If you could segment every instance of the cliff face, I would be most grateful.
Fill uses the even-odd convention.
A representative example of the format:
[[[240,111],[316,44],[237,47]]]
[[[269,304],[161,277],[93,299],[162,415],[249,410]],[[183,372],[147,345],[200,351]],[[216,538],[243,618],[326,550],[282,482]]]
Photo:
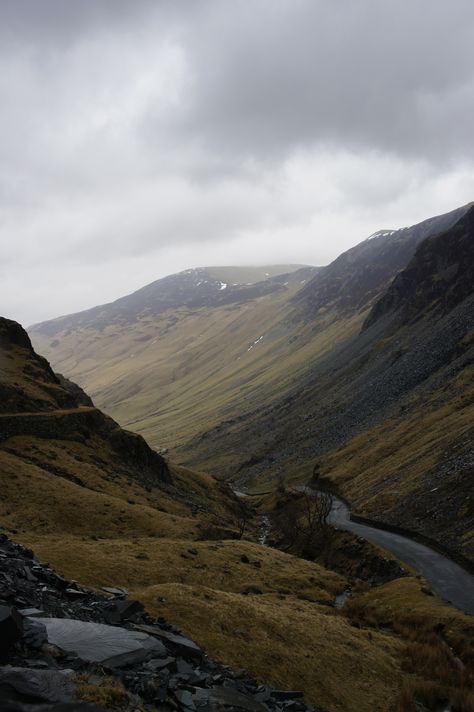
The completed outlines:
[[[397,312],[397,323],[406,324],[419,318],[428,310],[441,317],[472,294],[474,282],[474,208],[471,208],[455,225],[445,232],[430,237],[421,244],[405,269],[399,273],[386,293],[375,305],[365,323],[363,329],[367,328],[386,315]]]
[[[69,387],[65,382],[61,384],[60,378],[55,374],[46,360],[34,352],[31,342],[25,330],[17,323],[8,319],[0,318],[0,413],[16,413],[32,411],[44,411],[56,409],[77,407],[79,403],[79,393],[74,393],[73,383]],[[81,390],[81,400],[92,406],[92,402]]]
[[[15,322],[0,317],[0,443],[16,437],[32,437],[44,440],[58,440],[78,443],[98,450],[110,468],[124,469],[131,476],[151,486],[172,481],[164,459],[149,447],[142,437],[122,429],[110,418],[94,407],[92,401],[76,384],[54,373],[46,359],[36,354],[24,329]]]
[[[295,302],[306,308],[307,314],[315,314],[320,310],[334,307],[343,312],[351,312],[368,307],[381,295],[395,275],[406,267],[418,246],[429,236],[449,229],[469,210],[469,206],[463,206],[451,212],[431,218],[413,226],[397,230],[382,230],[339,256],[334,262],[319,271],[316,275],[297,295]]]

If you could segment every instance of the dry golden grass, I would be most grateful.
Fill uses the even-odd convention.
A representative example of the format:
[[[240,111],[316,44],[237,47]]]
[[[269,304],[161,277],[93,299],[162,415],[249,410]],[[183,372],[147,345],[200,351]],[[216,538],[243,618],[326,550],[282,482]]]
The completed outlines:
[[[99,677],[85,674],[79,676],[74,679],[76,696],[79,700],[102,707],[113,710],[118,710],[131,709],[131,701],[127,692],[121,683],[117,679],[106,676]]]
[[[23,542],[34,548],[42,558],[49,561],[62,574],[80,579],[84,584],[92,586],[119,585],[135,588],[172,582],[191,586],[200,585],[232,593],[240,593],[251,587],[257,587],[263,592],[305,598],[312,601],[331,601],[344,587],[346,583],[343,577],[320,566],[248,541],[207,542],[136,536],[131,531],[127,539],[107,539],[98,541],[65,535],[61,540],[54,536],[25,535],[21,537]],[[250,563],[244,563],[241,557],[247,558]],[[74,550],[74,558],[69,554]]]
[[[172,502],[175,493],[148,490],[126,476],[111,476],[107,460],[102,467],[92,461],[86,445],[15,437],[0,446],[0,521],[9,534],[29,547],[62,574],[90,586],[115,585],[126,586],[135,597],[197,639],[210,654],[229,664],[245,666],[262,681],[267,679],[282,687],[303,688],[308,698],[333,710],[385,710],[384,701],[400,687],[400,643],[379,634],[370,639],[334,614],[328,603],[348,584],[343,577],[314,564],[245,540],[199,541],[201,518],[185,500]],[[186,490],[191,502],[212,503],[215,519],[234,516],[219,484],[202,474],[195,477],[179,467],[175,471],[175,488]],[[81,476],[83,486],[65,479],[65,475]],[[49,464],[56,468],[56,475],[44,468]],[[248,591],[262,591],[262,595],[244,595]],[[374,668],[377,672],[377,685],[372,680]],[[349,694],[347,680],[353,689]]]
[[[195,533],[197,522],[190,517],[156,510],[152,503],[146,504],[145,490],[138,485],[125,489],[126,481],[122,478],[111,484],[99,478],[95,483],[96,488],[83,487],[62,477],[53,475],[36,465],[24,462],[16,455],[0,450],[0,481],[1,485],[0,516],[4,529],[23,534],[31,531],[62,536],[69,534],[112,538],[123,536],[132,531],[145,536],[191,536]],[[122,486],[122,497],[114,491]]]
[[[474,705],[473,683],[474,679],[474,619],[443,604],[439,599],[423,594],[423,582],[411,577],[393,581],[385,585],[360,594],[346,604],[344,614],[357,625],[377,628],[381,625],[391,628],[398,638],[405,642],[401,661],[404,680],[396,704],[396,712],[416,711],[418,702],[431,709],[442,703],[450,704],[460,712],[472,712]]]
[[[310,325],[295,323],[288,301],[299,285],[290,285],[288,293],[278,293],[242,304],[209,309],[178,309],[153,317],[145,316],[132,325],[108,326],[101,330],[85,329],[59,335],[52,347],[49,339],[35,332],[33,336],[35,346],[50,359],[54,367],[83,386],[97,404],[124,426],[140,433],[153,445],[175,447],[188,441],[194,436],[224,421],[272,401],[277,393],[282,394],[293,385],[296,375],[305,371],[309,362],[313,361],[360,327],[363,314],[351,319],[338,318],[332,313],[321,315]],[[228,461],[224,453],[213,453],[215,467]]]
[[[412,579],[360,594],[364,606],[373,612],[373,622],[366,617],[360,629],[328,605],[348,584],[345,578],[318,565],[245,540],[202,541],[202,524],[231,521],[235,504],[219,483],[205,475],[174,467],[174,490],[148,489],[130,477],[115,472],[105,450],[79,443],[44,441],[33,438],[13,438],[0,445],[0,521],[7,530],[16,529],[15,538],[31,548],[59,572],[92,587],[107,585],[126,586],[152,613],[164,616],[223,662],[248,669],[258,679],[281,687],[303,689],[307,699],[334,712],[389,711],[390,705],[413,676],[406,668],[411,646],[421,644],[409,638],[404,629],[428,618],[445,622],[449,640],[466,659],[473,652],[467,642],[472,631],[461,616],[420,592],[420,584]],[[377,628],[381,618],[390,619],[386,607],[392,607],[401,629],[381,633]],[[120,690],[88,689],[95,702],[103,694],[120,708]],[[402,616],[408,601],[411,614],[419,617],[411,622]],[[195,508],[210,507],[211,514],[196,513]],[[81,477],[82,486],[65,478]]]
[[[350,712],[389,712],[387,701],[397,694],[401,678],[399,664],[401,645],[394,638],[378,633],[368,635],[366,631],[357,630],[326,608],[290,597],[283,599],[273,594],[258,596],[244,596],[199,586],[192,587],[174,584],[167,584],[132,591],[156,615],[164,615],[193,636],[199,644],[225,663],[248,669],[258,680],[272,683],[280,688],[305,690],[306,699],[331,711]]]

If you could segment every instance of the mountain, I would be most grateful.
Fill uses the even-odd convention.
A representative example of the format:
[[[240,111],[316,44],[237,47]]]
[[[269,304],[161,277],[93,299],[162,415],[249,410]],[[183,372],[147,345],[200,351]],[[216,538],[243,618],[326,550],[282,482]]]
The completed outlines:
[[[307,481],[317,452],[321,474],[374,519],[393,520],[396,505],[412,522],[420,506],[419,530],[427,529],[426,510],[438,531],[445,526],[450,545],[470,547],[470,492],[463,467],[472,429],[470,296],[463,298],[467,282],[449,261],[457,251],[457,241],[439,260],[437,242],[427,262],[442,265],[443,290],[457,294],[438,310],[436,295],[428,296],[421,320],[413,323],[394,300],[373,323],[365,326],[368,307],[350,315],[335,307],[311,319],[294,299],[306,277],[280,278],[285,288],[238,304],[171,309],[158,318],[132,323],[57,335],[76,344],[75,360],[81,360],[81,342],[91,358],[102,347],[126,349],[128,340],[160,328],[172,369],[182,357],[170,335],[190,350],[187,375],[192,388],[180,398],[200,434],[177,450],[180,455],[229,473],[244,486],[270,490],[266,497],[236,497],[225,483],[165,461],[137,436],[127,434],[97,409],[79,387],[53,372],[46,360],[36,355],[25,332],[13,322],[1,322],[0,389],[9,403],[0,416],[0,523],[8,535],[50,561],[60,576],[36,562],[29,564],[32,554],[0,537],[0,561],[7,556],[7,578],[0,576],[0,597],[9,604],[0,625],[17,620],[10,607],[17,597],[63,619],[61,628],[74,632],[77,620],[99,622],[127,615],[126,631],[146,620],[146,634],[171,642],[163,616],[221,662],[250,671],[256,682],[240,671],[213,676],[211,694],[206,676],[213,663],[186,665],[172,658],[160,660],[151,685],[149,660],[114,675],[153,706],[165,693],[185,712],[193,695],[216,696],[220,684],[259,695],[251,705],[255,712],[278,697],[283,706],[305,712],[300,696],[329,712],[399,712],[441,704],[472,704],[472,619],[433,596],[428,584],[383,552],[345,532],[332,532],[329,549],[306,560],[287,550],[278,523],[285,514],[284,483]],[[128,699],[106,669],[107,676],[81,676],[80,694],[114,709],[129,709]],[[83,662],[59,654],[53,659],[42,650],[30,651],[30,639],[21,640],[9,661],[31,670],[46,665],[83,671]],[[419,488],[439,436],[441,452],[450,453],[457,432],[456,463],[449,457],[438,486],[432,486],[431,472]],[[106,602],[83,587],[123,589],[147,607],[150,620],[137,604]],[[215,418],[226,409],[234,415],[208,432],[202,432],[216,401],[208,403],[209,387],[222,399]],[[223,354],[239,352],[229,381],[211,372]],[[248,385],[253,409],[234,414],[239,406],[225,397]],[[256,544],[260,526],[266,530],[271,516],[273,547]],[[470,214],[458,238],[468,250]],[[175,420],[174,413],[162,413],[160,423]],[[301,523],[289,513],[290,531]],[[195,383],[209,368],[208,383]],[[128,447],[139,442],[143,457]],[[430,377],[437,367],[438,391]],[[162,391],[155,386],[153,396],[158,402]],[[124,360],[125,350],[115,363],[116,370]],[[39,588],[31,577],[47,581]],[[459,494],[452,489],[458,474]],[[260,336],[241,341],[257,330]]]
[[[319,463],[323,476],[332,481],[362,515],[428,536],[453,554],[474,560],[474,515],[472,495],[474,416],[474,282],[473,277],[474,211],[471,206],[453,226],[420,242],[409,263],[399,272],[362,321],[360,331],[349,335],[311,364],[294,388],[268,406],[258,408],[195,438],[181,450],[181,458],[212,470],[215,450],[234,452],[241,464],[226,472],[242,484],[268,486],[283,472],[295,480],[309,477],[315,460]],[[310,285],[317,294],[319,274]]]
[[[123,332],[112,331],[110,336],[84,333],[62,337],[59,349],[65,349],[69,339],[71,357],[83,348],[85,376],[109,380],[107,387],[98,387],[99,396],[125,393],[125,399],[108,403],[126,423],[131,421],[155,443],[162,436],[166,445],[179,446],[174,454],[181,461],[265,490],[283,472],[293,479],[308,477],[315,459],[321,460],[325,475],[332,478],[361,513],[426,535],[448,547],[452,553],[473,559],[472,506],[469,487],[472,465],[469,442],[472,413],[470,375],[473,327],[469,300],[473,284],[470,260],[472,208],[466,207],[401,231],[387,231],[348,251],[298,290],[247,303],[243,311],[226,312],[218,307],[180,316],[163,330],[155,351],[137,353],[138,367],[122,357],[127,348]],[[377,263],[380,291],[367,276],[371,262]],[[110,345],[120,345],[120,351],[111,359]],[[156,382],[163,389],[157,399]]]
[[[341,312],[355,312],[370,306],[389,285],[394,276],[408,264],[419,244],[428,237],[444,231],[456,223],[471,206],[467,205],[445,214],[425,220],[417,225],[396,230],[381,230],[341,255],[328,266],[320,271],[312,280],[308,282],[295,298],[294,302],[305,306],[312,316],[321,309],[336,308]]]
[[[40,334],[51,337],[61,332],[81,328],[90,328],[101,329],[116,323],[122,325],[151,317],[155,317],[167,311],[186,307],[191,309],[243,303],[284,289],[281,278],[295,279],[289,276],[303,268],[305,277],[312,275],[318,269],[299,265],[272,265],[259,268],[251,267],[215,267],[191,269],[158,280],[127,296],[110,303],[72,315],[59,318],[33,326],[30,330],[32,334]]]
[[[247,414],[267,408],[271,411],[276,400],[289,396],[326,355],[330,365],[334,348],[359,332],[371,308],[397,274],[408,264],[421,240],[454,224],[470,206],[466,206],[402,230],[381,231],[348,251],[325,268],[301,268],[288,274],[274,274],[289,266],[260,268],[270,275],[263,283],[233,285],[236,279],[260,278],[261,272],[248,273],[249,268],[211,268],[189,271],[160,280],[110,305],[36,325],[29,330],[35,346],[51,360],[55,368],[69,375],[86,389],[103,409],[125,426],[143,434],[152,445],[172,449],[189,445],[191,454],[196,450],[194,438],[234,420],[247,419]],[[235,466],[234,452],[226,448],[209,448],[203,464],[217,472],[231,472]],[[243,454],[244,447],[235,441],[237,459],[243,463],[255,453]],[[266,439],[270,443],[272,427],[265,427]],[[185,461],[191,464],[193,455],[185,454]]]
[[[262,273],[255,268],[209,268],[205,270],[191,270],[165,278],[109,305],[37,325],[29,330],[35,346],[51,360],[57,370],[67,374],[85,388],[102,408],[124,425],[145,434],[152,445],[166,448],[184,442],[202,429],[203,422],[209,427],[225,419],[229,406],[242,409],[248,407],[248,399],[273,398],[273,388],[278,388],[291,376],[282,359],[294,332],[292,323],[282,324],[282,317],[288,310],[291,296],[318,271],[315,267],[304,267],[272,276],[275,272],[292,266],[262,267],[270,276],[266,280],[252,284],[233,284],[222,280],[259,278]],[[267,365],[268,378],[262,382],[261,354],[270,361]],[[303,364],[304,353],[301,349],[294,357]],[[200,405],[197,419],[195,404]]]
[[[470,363],[472,344],[470,245],[472,206],[468,205],[410,228],[380,231],[317,271],[310,279],[298,270],[277,289],[240,303],[171,308],[157,316],[146,316],[126,327],[113,324],[74,329],[76,315],[65,317],[53,347],[48,340],[50,324],[34,328],[31,335],[59,368],[85,385],[99,403],[122,423],[142,433],[152,444],[171,448],[177,461],[262,489],[273,486],[281,473],[293,480],[308,478],[315,460],[321,461],[325,475],[333,480],[361,514],[419,532],[447,546],[457,556],[473,557],[472,512],[469,496]],[[394,433],[408,441],[404,452],[397,451]],[[449,414],[450,428],[441,429],[441,413]],[[348,453],[360,469],[348,471]],[[449,493],[438,506],[439,493]],[[421,494],[426,507],[417,504]]]

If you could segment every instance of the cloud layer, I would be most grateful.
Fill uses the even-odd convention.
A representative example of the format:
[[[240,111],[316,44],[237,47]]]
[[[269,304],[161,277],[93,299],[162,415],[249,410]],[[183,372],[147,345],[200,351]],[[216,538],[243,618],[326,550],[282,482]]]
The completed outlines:
[[[474,165],[471,119],[474,113],[474,7],[471,0],[454,0],[448,4],[422,0],[402,4],[386,0],[204,0],[197,3],[181,0],[82,0],[78,3],[55,0],[3,0],[0,9],[0,293],[3,314],[28,323],[110,300],[174,271],[204,264],[282,262],[325,263],[375,230],[412,223],[474,199]]]

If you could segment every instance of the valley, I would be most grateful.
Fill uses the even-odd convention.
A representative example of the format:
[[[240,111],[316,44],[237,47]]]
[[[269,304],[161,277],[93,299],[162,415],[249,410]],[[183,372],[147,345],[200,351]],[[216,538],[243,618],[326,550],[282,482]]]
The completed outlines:
[[[454,711],[472,711],[474,515],[472,492],[474,416],[474,249],[474,208],[469,205],[409,228],[378,232],[324,267],[281,265],[255,269],[220,267],[189,270],[163,279],[113,303],[30,327],[29,336],[16,322],[0,319],[1,376],[0,385],[0,523],[5,536],[31,549],[62,576],[92,590],[125,588],[156,619],[176,626],[221,664],[246,670],[258,684],[288,691],[289,708],[304,712],[306,703],[323,712],[409,712],[447,706]],[[341,503],[311,534],[318,499],[305,499],[306,490],[315,487],[351,503],[352,520]],[[182,709],[181,696],[167,681],[164,694],[171,709]],[[438,557],[423,541],[446,553]]]

